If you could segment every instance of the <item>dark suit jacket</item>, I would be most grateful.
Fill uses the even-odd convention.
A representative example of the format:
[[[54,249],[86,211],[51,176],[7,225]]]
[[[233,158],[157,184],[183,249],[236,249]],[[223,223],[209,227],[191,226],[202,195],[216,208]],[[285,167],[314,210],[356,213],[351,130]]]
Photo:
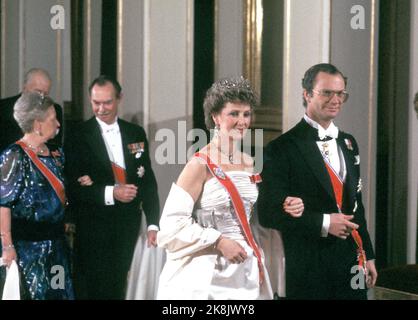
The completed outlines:
[[[120,119],[118,121],[120,129],[127,175],[127,183],[138,185],[138,196],[133,202],[125,204],[115,200],[115,206],[105,206],[105,187],[115,185],[111,164],[97,120],[93,118],[82,124],[66,137],[65,149],[67,161],[66,166],[70,206],[76,211],[76,239],[75,243],[76,263],[76,271],[86,277],[88,298],[123,299],[123,290],[126,284],[126,276],[131,262],[141,223],[141,205],[148,223],[158,225],[159,217],[159,200],[156,180],[151,165],[147,140],[143,128]],[[141,142],[145,144],[144,152],[139,159],[128,150],[128,145]],[[81,187],[76,179],[83,175],[89,175],[93,182],[93,186]],[[141,165],[145,170],[143,177],[139,177],[137,173]]]
[[[15,120],[13,116],[13,112],[14,105],[21,95],[21,94],[15,96],[6,98],[0,100],[0,133],[1,131],[0,140],[0,152],[4,150],[7,146],[15,142],[21,138],[23,134],[20,128]],[[61,125],[60,131],[58,135],[49,141],[48,140],[48,145],[52,145],[53,147],[62,146],[63,128],[63,114],[61,106],[57,104],[54,105],[57,114],[57,118]]]
[[[260,187],[258,210],[261,224],[266,227],[281,230],[284,242],[286,261],[286,292],[288,297],[305,298],[321,298],[320,290],[328,280],[337,282],[341,279],[350,279],[353,275],[349,272],[356,263],[356,245],[352,237],[342,240],[331,235],[326,238],[320,237],[324,213],[337,213],[338,210],[330,178],[325,166],[324,161],[316,143],[317,137],[317,130],[313,128],[303,120],[289,131],[267,145],[264,168],[262,174],[263,182]],[[353,136],[340,131],[337,143],[343,153],[347,169],[347,174],[344,186],[342,212],[349,215],[354,214],[354,222],[360,225],[359,232],[361,236],[368,259],[374,259],[374,254],[366,225],[361,193],[358,189],[360,174],[359,162],[355,160],[358,153],[358,146]],[[294,218],[283,212],[282,204],[287,196],[295,196],[303,199],[305,210],[301,218]],[[357,210],[353,212],[357,202]]]

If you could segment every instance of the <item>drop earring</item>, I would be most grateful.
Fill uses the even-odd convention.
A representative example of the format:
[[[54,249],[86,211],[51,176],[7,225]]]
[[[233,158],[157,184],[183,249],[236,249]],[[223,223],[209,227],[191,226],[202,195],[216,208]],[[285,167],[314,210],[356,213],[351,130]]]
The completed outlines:
[[[217,138],[219,136],[219,132],[220,130],[218,125],[215,125],[214,130],[214,138]]]

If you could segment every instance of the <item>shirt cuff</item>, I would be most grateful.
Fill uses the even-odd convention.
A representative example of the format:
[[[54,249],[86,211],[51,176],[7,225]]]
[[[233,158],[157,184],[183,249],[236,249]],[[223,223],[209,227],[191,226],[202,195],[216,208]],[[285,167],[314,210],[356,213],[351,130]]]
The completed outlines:
[[[157,232],[159,231],[159,227],[155,225],[149,225],[147,231],[157,231]]]
[[[330,214],[323,214],[323,222],[321,232],[321,237],[327,237],[330,225]]]
[[[105,204],[106,206],[110,206],[115,204],[114,198],[113,196],[114,186],[106,186],[105,189]]]

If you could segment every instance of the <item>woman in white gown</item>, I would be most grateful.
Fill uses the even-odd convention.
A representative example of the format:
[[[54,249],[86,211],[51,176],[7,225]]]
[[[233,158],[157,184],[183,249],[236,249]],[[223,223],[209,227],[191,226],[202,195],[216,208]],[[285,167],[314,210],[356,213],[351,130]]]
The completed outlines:
[[[257,100],[247,80],[242,78],[223,79],[215,83],[207,92],[204,103],[205,119],[208,129],[216,128],[213,139],[188,162],[168,195],[160,222],[160,230],[157,235],[157,245],[166,249],[167,259],[159,280],[157,299],[238,299],[242,300],[263,299],[272,299],[272,293],[268,275],[264,265],[264,259],[262,251],[254,241],[249,223],[258,194],[257,184],[259,176],[253,173],[253,158],[239,150],[236,143],[242,139],[250,125],[253,108],[257,105]],[[288,213],[297,216],[303,212],[303,203],[300,199],[288,197],[285,201],[285,208]]]

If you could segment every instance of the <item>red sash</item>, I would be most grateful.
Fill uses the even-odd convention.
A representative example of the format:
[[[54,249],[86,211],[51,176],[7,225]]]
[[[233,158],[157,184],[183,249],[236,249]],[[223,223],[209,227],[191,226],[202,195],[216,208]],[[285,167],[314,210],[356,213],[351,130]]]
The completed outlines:
[[[16,142],[16,144],[20,145],[25,152],[40,171],[48,181],[57,195],[61,202],[64,207],[66,203],[66,198],[64,186],[61,180],[57,178],[55,174],[40,160],[36,153],[32,150],[21,140]]]
[[[116,184],[126,184],[126,170],[115,163],[113,162],[111,162],[113,174],[114,174],[114,177]]]
[[[244,205],[239,193],[231,179],[221,170],[221,168],[214,164],[207,155],[198,153],[195,154],[195,155],[206,161],[207,166],[211,172],[213,176],[217,178],[229,194],[236,213],[246,240],[249,245],[253,250],[257,258],[259,270],[260,285],[264,282],[264,269],[262,261],[261,253],[255,241],[250,228],[245,210]],[[254,179],[254,183],[255,181],[258,179]]]
[[[333,169],[328,162],[324,159],[325,164],[330,177],[338,208],[341,213],[343,197],[343,183],[341,179],[337,173]],[[357,230],[353,229],[351,234],[357,245],[357,258],[359,266],[366,271],[366,255],[363,246],[362,240],[360,235]]]

